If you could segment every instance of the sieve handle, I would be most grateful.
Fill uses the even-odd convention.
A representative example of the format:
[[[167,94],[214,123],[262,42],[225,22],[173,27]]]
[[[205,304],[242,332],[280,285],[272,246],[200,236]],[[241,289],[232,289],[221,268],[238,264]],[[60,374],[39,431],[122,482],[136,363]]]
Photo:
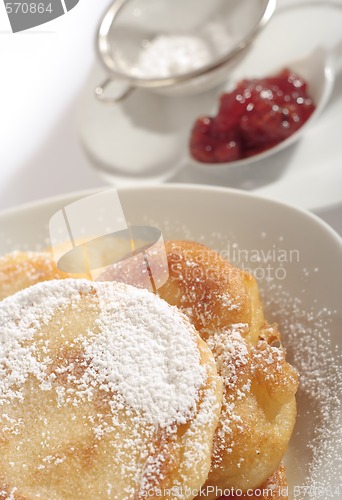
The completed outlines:
[[[98,100],[105,104],[112,105],[116,104],[122,101],[130,95],[135,89],[135,87],[131,86],[129,86],[125,89],[123,91],[119,96],[115,97],[106,96],[105,91],[109,84],[113,81],[112,78],[108,77],[108,78],[95,88],[95,95]]]

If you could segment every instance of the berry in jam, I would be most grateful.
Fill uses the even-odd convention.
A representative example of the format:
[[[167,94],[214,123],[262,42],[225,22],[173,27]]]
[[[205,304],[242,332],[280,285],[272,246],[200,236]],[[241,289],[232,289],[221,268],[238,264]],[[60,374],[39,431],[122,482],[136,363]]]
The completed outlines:
[[[280,143],[299,129],[307,120],[316,108],[307,91],[307,84],[302,78],[293,72],[286,69],[279,74],[272,77],[261,79],[241,80],[233,92],[223,94],[220,99],[219,110],[216,117],[201,117],[195,123],[192,130],[190,141],[190,152],[195,160],[206,163],[216,163],[233,161],[258,154]]]

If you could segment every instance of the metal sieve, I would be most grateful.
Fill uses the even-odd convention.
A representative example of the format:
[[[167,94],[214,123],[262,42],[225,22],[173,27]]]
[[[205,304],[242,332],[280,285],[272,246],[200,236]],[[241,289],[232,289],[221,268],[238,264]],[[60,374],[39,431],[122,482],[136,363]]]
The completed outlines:
[[[229,70],[243,55],[253,40],[270,19],[275,9],[276,0],[117,0],[111,4],[101,21],[96,40],[98,56],[109,76],[94,90],[98,99],[109,104],[118,102],[126,97],[136,88],[143,88],[174,95],[201,92],[217,85],[225,79]],[[105,92],[110,83],[118,80],[126,86],[119,96],[107,96]]]

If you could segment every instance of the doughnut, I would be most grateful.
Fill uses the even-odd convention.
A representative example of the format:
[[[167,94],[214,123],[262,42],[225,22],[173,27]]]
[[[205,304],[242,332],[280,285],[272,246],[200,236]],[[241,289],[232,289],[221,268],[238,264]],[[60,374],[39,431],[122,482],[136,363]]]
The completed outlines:
[[[214,434],[220,416],[222,393],[222,378],[218,376],[214,356],[185,315],[151,292],[116,282],[95,282],[71,278],[41,282],[0,301],[0,498],[13,500],[42,498],[52,500],[88,499],[137,500],[144,498],[160,498],[160,491],[172,491],[172,498],[190,500],[206,480],[210,467]]]
[[[276,325],[268,325],[265,319],[257,283],[253,277],[230,264],[217,253],[198,243],[185,241],[168,241],[166,245],[169,268],[169,279],[158,291],[159,296],[185,313],[213,352],[219,373],[223,379],[224,388],[221,417],[214,438],[211,469],[205,487],[240,489],[244,491],[258,487],[276,471],[284,455],[294,426],[296,415],[295,395],[298,383],[296,372],[285,359],[285,352],[280,343],[280,335]],[[216,498],[214,493],[207,495],[208,500]]]
[[[268,325],[265,319],[257,282],[251,275],[240,270],[225,260],[216,252],[198,243],[186,241],[169,241],[165,244],[169,268],[169,279],[158,291],[159,296],[186,314],[201,336],[207,343],[214,354],[218,371],[224,381],[224,391],[221,416],[215,435],[210,474],[203,489],[216,489],[234,488],[246,491],[258,487],[275,473],[286,451],[296,418],[296,408],[295,395],[298,383],[296,372],[285,359],[285,352],[280,343],[280,335],[277,325]],[[144,287],[138,259],[119,262],[107,270],[105,278]],[[214,499],[216,494],[209,493],[205,498]]]
[[[30,286],[43,281],[66,278],[71,276],[57,269],[53,257],[50,253],[38,252],[20,252],[16,251],[8,254],[0,258],[0,300]]]
[[[210,474],[205,486],[221,488],[251,489],[259,487],[269,478],[277,478],[278,466],[285,452],[296,416],[295,395],[297,384],[297,374],[286,361],[284,351],[280,344],[280,334],[276,325],[268,325],[265,319],[257,283],[253,277],[241,271],[221,257],[217,252],[197,243],[181,241],[168,241],[166,245],[170,276],[168,281],[159,291],[159,295],[170,304],[176,306],[187,315],[194,326],[213,351],[219,372],[224,380],[223,408],[214,441]],[[107,272],[107,279],[121,281],[143,287],[143,281],[137,275],[138,271],[134,269],[134,260],[130,259],[129,267],[126,262],[119,263]],[[234,373],[234,377],[223,373],[223,366],[228,366]],[[22,282],[24,278],[17,270],[18,281]],[[42,272],[38,281],[47,279]],[[12,286],[14,291],[18,288],[14,279]]]
[[[245,339],[254,344],[258,339],[260,329],[265,322],[262,304],[256,280],[249,274],[243,272],[224,259],[215,251],[195,242],[187,241],[169,241],[165,244],[169,266],[169,274],[170,278],[166,285],[159,290],[159,294],[169,303],[175,305],[187,314],[202,338],[206,340],[215,332],[238,323],[248,324],[249,328],[245,333]]]

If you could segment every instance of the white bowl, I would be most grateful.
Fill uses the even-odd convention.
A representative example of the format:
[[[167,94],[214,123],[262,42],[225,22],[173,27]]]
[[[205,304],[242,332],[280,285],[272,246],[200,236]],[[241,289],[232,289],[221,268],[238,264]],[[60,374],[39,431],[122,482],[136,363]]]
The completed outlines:
[[[340,479],[342,448],[342,427],[340,407],[342,390],[341,363],[341,321],[342,241],[336,233],[316,217],[302,210],[243,192],[218,188],[168,185],[159,187],[129,188],[119,191],[126,218],[132,224],[153,224],[159,226],[165,238],[195,239],[221,251],[237,265],[254,269],[262,290],[268,319],[279,323],[290,359],[301,373],[301,382],[298,394],[298,419],[287,457],[290,498],[329,498],[331,490],[337,499],[342,497]],[[91,193],[80,192],[20,207],[0,214],[0,254],[16,249],[38,249],[48,246],[48,224],[50,216],[65,205]]]

